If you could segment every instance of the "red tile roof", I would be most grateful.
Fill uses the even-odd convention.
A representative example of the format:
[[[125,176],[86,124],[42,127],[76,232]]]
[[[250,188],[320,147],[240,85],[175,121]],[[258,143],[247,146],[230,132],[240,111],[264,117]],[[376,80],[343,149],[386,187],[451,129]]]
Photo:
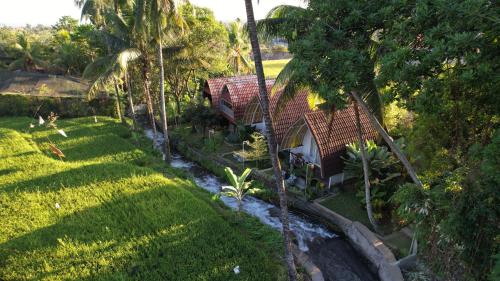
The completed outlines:
[[[319,111],[306,114],[304,118],[316,141],[319,151],[321,160],[322,176],[326,178],[335,174],[341,173],[343,169],[343,162],[340,157],[345,154],[346,145],[358,141],[356,130],[355,115],[353,106],[348,108],[334,113],[333,120],[329,120],[323,112]],[[365,112],[360,108],[360,113],[361,125],[363,133],[363,139],[377,139],[377,133]]]
[[[247,106],[251,100],[259,95],[259,90],[257,81],[247,80],[241,80],[236,82],[230,82],[224,85],[220,99],[223,99],[230,103],[234,112],[234,118],[231,117],[224,114],[223,115],[227,118],[233,123],[237,123],[242,120]],[[268,93],[272,90],[275,80],[266,80],[267,89]]]
[[[232,82],[245,81],[257,81],[256,75],[245,75],[247,76],[224,77],[215,78],[209,79],[205,82],[204,89],[204,96],[210,98],[212,106],[215,110],[219,108],[219,99],[223,88],[225,84]]]
[[[306,114],[312,112],[309,105],[308,100],[308,91],[303,91],[299,92],[292,100],[288,101],[283,109],[279,113],[275,113],[277,105],[279,99],[283,92],[284,91],[279,91],[272,96],[270,101],[271,105],[271,112],[273,119],[273,125],[276,136],[277,142],[280,144],[287,131],[297,120],[301,118]]]

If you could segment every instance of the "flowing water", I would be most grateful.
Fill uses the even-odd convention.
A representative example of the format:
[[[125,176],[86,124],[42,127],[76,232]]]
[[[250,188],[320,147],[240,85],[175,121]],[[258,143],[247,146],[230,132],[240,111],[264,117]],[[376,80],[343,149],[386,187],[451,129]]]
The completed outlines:
[[[376,276],[369,267],[367,261],[357,253],[354,249],[345,239],[340,237],[322,225],[302,215],[291,212],[289,214],[291,230],[295,237],[300,250],[307,253],[313,261],[321,270],[326,280],[347,281],[367,281],[378,280]],[[196,164],[185,159],[181,155],[174,154],[171,166],[177,168],[187,171],[193,176],[195,181],[198,186],[212,193],[216,194],[221,192],[222,186],[229,185],[206,170]],[[281,222],[279,216],[279,208],[264,201],[251,196],[246,196],[243,201],[242,208],[244,212],[256,217],[263,223],[281,231]],[[230,197],[220,196],[223,203],[233,209],[237,209],[237,203],[235,199]],[[159,150],[163,141],[162,135],[159,132],[155,145]],[[153,139],[152,130],[146,129],[145,132],[148,138]]]

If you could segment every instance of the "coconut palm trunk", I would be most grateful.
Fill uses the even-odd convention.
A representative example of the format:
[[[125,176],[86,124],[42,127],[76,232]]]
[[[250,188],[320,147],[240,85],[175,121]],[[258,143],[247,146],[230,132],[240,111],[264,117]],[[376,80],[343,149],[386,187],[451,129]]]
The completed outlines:
[[[121,123],[126,125],[126,121],[123,115],[123,114],[120,101],[120,94],[119,90],[118,83],[116,80],[116,78],[113,78],[113,82],[115,91],[116,99],[116,108],[118,117]]]
[[[161,34],[158,41],[158,56],[160,71],[160,102],[161,110],[162,128],[164,135],[164,148],[165,162],[170,163],[171,159],[169,139],[168,129],[167,116],[165,99],[164,86],[164,70],[162,49]],[[159,33],[161,33],[161,28],[159,27]]]
[[[142,63],[142,71],[144,92],[145,98],[146,96],[147,109],[153,132],[154,141],[156,140],[157,136],[157,132],[154,114],[153,104],[152,99],[150,93],[150,84],[149,69],[148,65],[149,63],[147,58],[143,58]]]
[[[133,125],[134,129],[137,129],[137,119],[134,106],[132,94],[131,82],[130,77],[128,73],[128,71],[125,72],[125,77],[127,85],[127,95],[131,113],[133,121]]]
[[[277,152],[277,144],[270,113],[269,102],[263,68],[260,48],[258,40],[252,2],[251,0],[245,0],[246,9],[248,24],[250,39],[252,47],[259,88],[260,101],[263,112],[263,119],[264,119],[266,135],[268,140],[269,151],[274,171],[281,212],[282,231],[283,231],[285,251],[285,258],[288,269],[288,279],[291,281],[295,281],[297,274],[292,249],[291,233],[290,228],[288,214],[288,210],[285,186],[278,157]]]
[[[422,183],[416,174],[415,170],[406,157],[400,149],[394,142],[393,140],[386,131],[374,115],[369,109],[368,107],[361,97],[356,92],[352,92],[351,95],[356,101],[363,110],[366,113],[374,127],[377,131],[382,137],[389,146],[391,150],[403,164],[406,170],[412,179],[415,184],[419,187],[423,187]]]
[[[366,151],[365,144],[363,137],[359,110],[357,100],[353,100],[353,105],[355,113],[356,124],[356,128],[358,139],[360,146],[361,155],[363,171],[365,191],[365,199],[366,205],[367,215],[372,226],[375,231],[378,232],[378,225],[376,221],[373,216],[373,208],[371,202],[371,186],[369,176],[369,168]]]

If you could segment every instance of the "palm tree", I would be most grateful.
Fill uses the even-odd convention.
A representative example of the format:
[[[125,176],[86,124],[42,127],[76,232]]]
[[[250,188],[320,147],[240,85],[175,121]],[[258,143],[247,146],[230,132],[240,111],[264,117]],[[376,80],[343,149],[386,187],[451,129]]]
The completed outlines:
[[[373,210],[371,202],[371,188],[369,176],[369,166],[367,158],[366,150],[365,145],[365,141],[363,138],[359,109],[358,106],[357,101],[354,100],[352,103],[355,111],[356,127],[357,135],[360,146],[362,164],[365,189],[365,198],[367,213],[368,218],[373,228],[377,232],[379,232],[377,223],[373,215]]]
[[[253,68],[250,62],[249,57],[250,49],[246,32],[239,18],[236,21],[232,22],[227,26],[229,38],[228,61],[230,66],[236,74],[247,74],[251,72]]]
[[[417,186],[422,187],[422,184],[417,175],[413,167],[397,145],[396,145],[383,126],[382,105],[380,98],[376,89],[372,86],[370,90],[361,95],[356,92],[348,93],[358,104],[368,116],[371,122],[377,131],[382,137],[403,164],[413,181]],[[287,21],[295,16],[299,13],[305,12],[305,9],[298,7],[283,5],[276,7],[270,11],[266,18],[258,22],[258,31],[262,36],[271,37],[286,36],[287,33],[285,27],[290,27],[290,25],[286,25]],[[276,84],[278,87],[285,86],[285,92],[290,93],[287,95],[283,95],[281,104],[292,99],[297,90],[308,86],[300,81],[300,77],[294,76],[294,64],[296,63],[293,58],[283,70],[277,78]],[[370,48],[370,56],[375,56],[373,45]],[[295,32],[297,35],[301,32]],[[370,43],[375,45],[375,42]],[[279,106],[284,108],[284,105]]]
[[[46,64],[43,60],[39,58],[39,49],[32,45],[30,41],[27,36],[23,33],[19,33],[17,36],[16,43],[14,47],[19,53],[19,57],[13,61],[9,65],[9,69],[12,70],[37,71],[42,70]]]
[[[104,56],[97,59],[86,67],[83,74],[83,77],[94,81],[89,90],[89,97],[95,95],[99,89],[113,83],[116,97],[116,105],[119,119],[122,123],[126,124],[121,107],[120,100],[120,91],[118,85],[118,80],[127,73],[129,64],[135,60],[140,56],[140,52],[136,49],[132,48],[125,48],[117,50],[116,53]]]
[[[152,101],[149,92],[149,76],[150,72],[149,65],[149,60],[147,55],[148,51],[149,43],[152,42],[156,45],[156,49],[160,72],[160,111],[162,127],[165,139],[163,148],[165,155],[165,160],[168,164],[171,159],[168,129],[164,81],[163,48],[162,38],[167,24],[179,24],[180,19],[175,7],[175,1],[171,0],[161,0],[145,1],[141,0],[136,2],[135,12],[136,14],[136,32],[141,40],[140,48],[144,54],[142,62],[142,70],[148,105],[154,124],[154,114],[152,114]],[[156,129],[153,123],[153,130],[156,137]]]
[[[277,153],[277,143],[270,114],[269,97],[267,93],[265,78],[257,32],[256,24],[254,16],[252,1],[250,0],[245,0],[245,4],[248,22],[247,21],[252,49],[253,51],[255,66],[259,87],[259,91],[260,101],[262,109],[266,135],[268,139],[269,152],[273,166],[281,212],[281,218],[283,234],[284,238],[285,254],[286,263],[288,268],[288,279],[291,281],[295,281],[297,275],[292,248],[291,234],[288,213],[286,191],[281,169]]]
[[[110,4],[105,1],[99,4],[99,21],[94,24],[104,27],[101,30],[101,36],[105,39],[108,50],[108,55],[99,58],[85,68],[84,77],[93,79],[94,83],[90,89],[91,96],[101,86],[112,83],[115,91],[118,116],[122,123],[127,124],[121,108],[120,95],[120,90],[118,84],[122,77],[126,79],[129,64],[140,56],[139,50],[134,47],[133,40],[130,35],[133,25],[133,17],[124,17],[118,7],[119,2],[115,1]],[[87,0],[87,2],[83,3],[82,16],[94,16],[89,13],[97,13],[96,9],[89,9],[90,3],[96,4],[96,0]],[[121,6],[124,9],[130,8],[124,2]],[[128,87],[129,102],[131,97],[130,87]]]
[[[171,158],[167,115],[165,97],[165,85],[164,79],[165,75],[164,71],[163,58],[162,33],[169,19],[176,11],[174,0],[151,0],[150,14],[149,17],[153,25],[153,37],[157,44],[158,60],[160,71],[160,110],[161,114],[162,128],[164,135],[164,149],[163,147],[166,162],[170,164]]]

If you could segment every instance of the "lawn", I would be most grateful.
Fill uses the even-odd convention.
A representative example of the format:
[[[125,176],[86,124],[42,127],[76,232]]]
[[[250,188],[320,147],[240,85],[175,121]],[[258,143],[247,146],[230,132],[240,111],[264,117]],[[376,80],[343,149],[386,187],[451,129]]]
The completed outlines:
[[[282,60],[273,60],[263,61],[264,70],[266,77],[273,78],[277,77],[278,75],[284,67],[290,60],[291,59],[284,59]]]
[[[192,181],[174,176],[177,172],[163,166],[146,145],[135,146],[136,140],[126,129],[111,119],[103,117],[95,124],[92,117],[59,121],[58,126],[66,131],[67,139],[52,130],[37,128],[28,133],[28,126],[31,120],[27,118],[0,118],[0,233],[0,280],[281,280],[285,274],[282,265],[279,233],[259,223],[253,218],[238,219],[234,214],[210,199],[208,194],[193,185]],[[64,161],[56,159],[47,148],[49,138],[67,155]],[[239,265],[242,272],[235,276],[233,268]]]
[[[321,206],[322,205],[339,214],[353,221],[357,221],[361,223],[370,228],[372,228],[366,212],[361,206],[359,199],[356,196],[355,192],[349,191],[343,191],[321,202]]]

